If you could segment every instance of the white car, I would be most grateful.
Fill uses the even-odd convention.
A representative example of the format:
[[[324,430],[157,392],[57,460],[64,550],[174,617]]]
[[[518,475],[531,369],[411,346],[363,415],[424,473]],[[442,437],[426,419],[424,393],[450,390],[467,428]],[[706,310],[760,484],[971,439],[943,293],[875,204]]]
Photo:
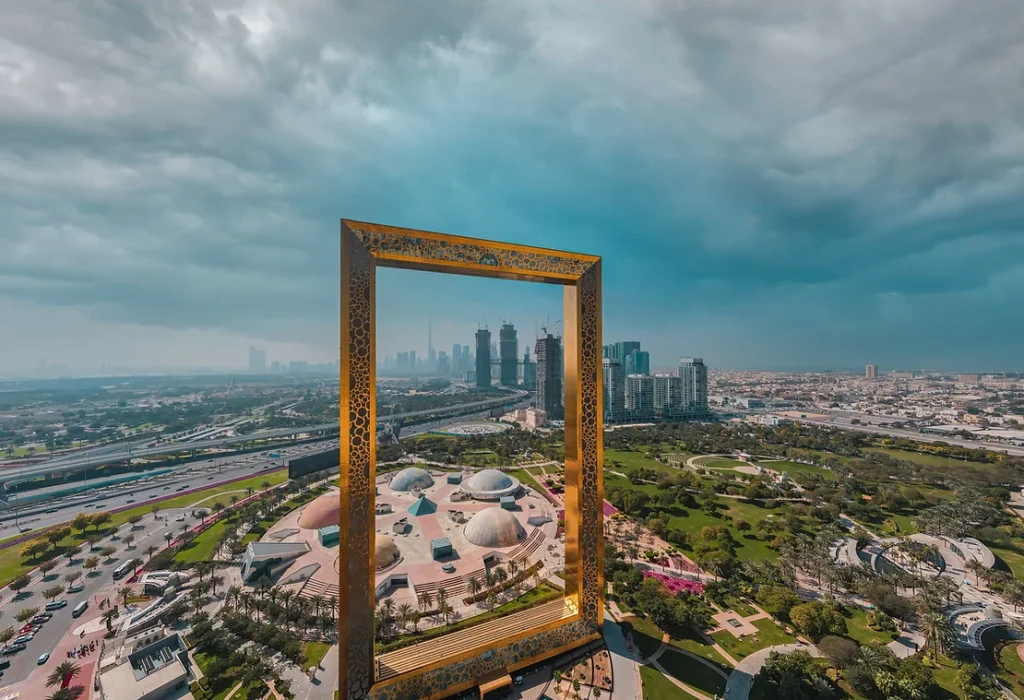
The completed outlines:
[[[186,520],[186,517],[184,513],[177,515],[176,520],[178,522],[182,522]]]

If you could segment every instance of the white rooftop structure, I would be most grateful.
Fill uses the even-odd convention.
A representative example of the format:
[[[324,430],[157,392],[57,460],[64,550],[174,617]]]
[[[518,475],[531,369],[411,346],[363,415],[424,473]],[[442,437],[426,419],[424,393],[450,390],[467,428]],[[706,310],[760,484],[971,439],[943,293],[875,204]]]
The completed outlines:
[[[497,469],[489,468],[480,471],[462,482],[461,489],[474,498],[482,500],[498,500],[505,496],[514,495],[520,487],[520,483],[518,479]]]
[[[475,514],[465,527],[464,532],[467,539],[476,546],[501,548],[514,546],[527,537],[525,530],[515,515],[508,511],[496,506],[487,508]]]

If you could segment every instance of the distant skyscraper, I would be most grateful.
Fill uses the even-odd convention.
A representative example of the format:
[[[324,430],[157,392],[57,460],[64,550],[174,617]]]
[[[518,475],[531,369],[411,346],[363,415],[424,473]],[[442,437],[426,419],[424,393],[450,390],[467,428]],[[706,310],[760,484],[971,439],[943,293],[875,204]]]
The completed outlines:
[[[625,407],[625,379],[622,366],[618,361],[605,357],[603,361],[603,409],[605,421],[614,423],[623,420]]]
[[[428,350],[426,372],[434,372],[437,368],[437,360],[435,350],[432,341],[432,323],[428,320]]]
[[[462,346],[456,343],[452,345],[451,366],[450,376],[461,376],[464,370],[462,363]]]
[[[439,376],[444,377],[450,376],[451,368],[447,354],[445,351],[439,351],[437,357],[437,365],[436,370]]]
[[[617,361],[625,367],[626,357],[634,351],[640,350],[641,345],[639,341],[621,341],[603,346],[602,351],[603,358],[609,358]]]
[[[473,368],[474,366],[475,357],[471,354],[469,345],[462,345],[462,363],[461,372],[466,372]]]
[[[476,386],[480,388],[489,388],[491,385],[491,368],[490,363],[491,353],[490,351],[491,347],[490,332],[486,328],[480,329],[476,332],[476,361],[475,366]]]
[[[708,413],[707,374],[707,370],[701,358],[685,358],[680,358],[678,372],[681,382],[681,399],[684,410],[692,413],[701,414]]]
[[[409,351],[409,372],[413,374],[417,374],[419,370],[417,358],[415,349],[414,350]]]
[[[507,387],[515,387],[518,383],[517,379],[518,346],[516,329],[510,322],[502,325],[499,332],[500,346],[499,356],[500,360],[500,385]]]
[[[866,365],[865,376],[868,379],[873,379],[877,378],[877,365],[873,364]]]
[[[627,376],[631,374],[650,375],[650,361],[648,352],[636,349],[626,355],[623,365]]]
[[[682,397],[682,381],[680,377],[669,375],[655,375],[654,380],[654,410],[656,415],[663,419],[677,418],[684,413]]]
[[[535,352],[537,364],[537,406],[545,411],[549,419],[555,419],[560,420],[564,418],[563,393],[562,347],[560,338],[553,336],[549,333],[544,337],[536,339]]]
[[[531,360],[529,348],[527,347],[524,354],[523,361],[523,388],[527,390],[535,390],[537,385],[537,364]]]
[[[266,370],[266,351],[250,346],[249,351],[249,372],[255,374],[263,374]]]

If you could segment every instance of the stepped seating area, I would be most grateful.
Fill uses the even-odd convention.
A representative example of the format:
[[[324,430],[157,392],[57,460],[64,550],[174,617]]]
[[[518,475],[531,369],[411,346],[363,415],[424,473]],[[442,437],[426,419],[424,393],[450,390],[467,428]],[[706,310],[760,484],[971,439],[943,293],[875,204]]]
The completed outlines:
[[[486,573],[484,567],[478,570],[429,583],[414,585],[417,598],[428,592],[433,596],[439,588],[443,587],[447,595],[453,598],[468,594],[468,580],[473,577],[482,582]],[[529,566],[529,557],[539,549],[545,538],[544,533],[538,528],[510,554],[509,558],[513,560],[523,569]]]
[[[314,578],[308,578],[298,593],[299,597],[308,598],[312,598],[318,595],[328,598],[340,596],[340,589],[337,583],[330,583]]]

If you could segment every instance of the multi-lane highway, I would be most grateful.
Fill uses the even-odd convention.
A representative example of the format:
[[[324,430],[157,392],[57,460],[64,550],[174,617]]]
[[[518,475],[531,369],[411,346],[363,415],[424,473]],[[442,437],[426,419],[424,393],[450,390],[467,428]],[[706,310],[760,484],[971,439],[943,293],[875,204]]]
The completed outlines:
[[[0,471],[0,483],[18,482],[57,472],[77,471],[129,458],[140,458],[196,450],[219,448],[243,441],[248,442],[286,438],[301,434],[328,434],[338,430],[339,424],[335,422],[303,427],[262,431],[242,436],[222,437],[177,444],[153,446],[123,445],[119,450],[113,448],[99,452],[90,451],[84,455],[68,455],[16,469]],[[402,413],[392,416],[378,416],[378,422],[382,423],[392,419],[410,420],[436,415],[441,416],[458,414],[464,417],[477,409],[486,409],[522,401],[527,392],[519,390],[507,395],[454,406]]]

